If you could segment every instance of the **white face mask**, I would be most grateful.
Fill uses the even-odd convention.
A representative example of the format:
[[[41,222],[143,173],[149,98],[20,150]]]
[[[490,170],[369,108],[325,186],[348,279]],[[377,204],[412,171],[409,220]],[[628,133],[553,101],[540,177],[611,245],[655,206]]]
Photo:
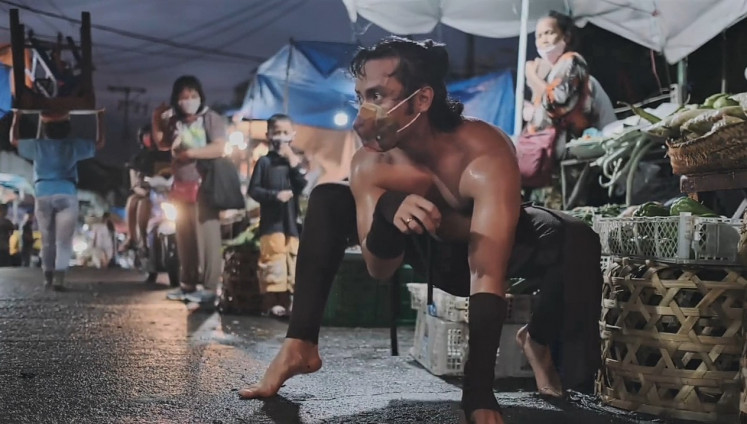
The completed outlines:
[[[560,58],[565,51],[566,47],[566,44],[564,40],[560,40],[555,44],[549,47],[540,48],[540,47],[537,48],[539,56],[548,61],[553,64]]]
[[[179,105],[182,110],[185,114],[192,115],[196,114],[199,109],[201,102],[200,98],[192,98],[188,99],[179,100]]]
[[[293,139],[293,134],[278,134],[271,137],[270,142],[272,150],[278,150],[282,144],[286,144],[290,143]]]

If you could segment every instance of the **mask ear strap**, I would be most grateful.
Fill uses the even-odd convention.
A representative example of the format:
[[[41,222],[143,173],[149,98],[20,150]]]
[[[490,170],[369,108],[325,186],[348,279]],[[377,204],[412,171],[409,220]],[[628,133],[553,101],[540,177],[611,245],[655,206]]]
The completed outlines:
[[[386,112],[388,114],[387,115],[393,111],[394,110],[398,108],[403,104],[409,100],[419,92],[420,92],[422,88],[419,88],[397,104]]]
[[[403,131],[413,124],[419,117],[421,114],[421,112],[418,112],[416,116],[407,124],[401,128],[397,130],[397,133]]]

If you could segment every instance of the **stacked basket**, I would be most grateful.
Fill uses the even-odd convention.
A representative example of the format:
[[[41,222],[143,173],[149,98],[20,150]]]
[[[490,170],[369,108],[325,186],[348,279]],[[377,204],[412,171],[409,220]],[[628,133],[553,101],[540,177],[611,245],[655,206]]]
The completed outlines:
[[[716,171],[745,168],[747,163],[747,121],[730,125],[701,137],[690,140],[671,140],[667,142],[668,153],[674,174],[679,175],[698,174]]]
[[[612,266],[605,280],[603,291],[603,308],[600,323],[604,364],[597,383],[597,391],[604,401],[614,406],[633,411],[692,420],[734,422],[737,414],[741,387],[740,367],[744,345],[744,306],[747,281],[739,270],[733,268],[689,267],[623,260]]]

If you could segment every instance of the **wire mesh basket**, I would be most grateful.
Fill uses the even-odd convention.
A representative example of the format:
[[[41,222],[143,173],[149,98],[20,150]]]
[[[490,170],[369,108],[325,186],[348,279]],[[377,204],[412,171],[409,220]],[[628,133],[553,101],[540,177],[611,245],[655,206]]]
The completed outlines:
[[[595,218],[594,229],[599,234],[602,245],[602,254],[643,259],[654,259],[658,261],[687,264],[738,265],[739,231],[742,223],[740,219],[695,217],[688,213],[684,213],[679,216],[661,217]]]

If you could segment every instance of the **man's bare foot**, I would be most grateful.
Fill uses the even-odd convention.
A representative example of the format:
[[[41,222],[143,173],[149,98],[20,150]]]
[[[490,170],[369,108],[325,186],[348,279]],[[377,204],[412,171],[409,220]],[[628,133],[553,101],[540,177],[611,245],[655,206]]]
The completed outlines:
[[[501,413],[497,411],[488,409],[477,409],[472,412],[470,420],[467,420],[463,412],[461,416],[460,424],[503,424],[504,422]]]
[[[563,396],[562,383],[553,363],[550,349],[533,341],[528,331],[528,326],[524,325],[516,334],[516,342],[522,349],[534,372],[537,387],[540,394],[559,398]]]
[[[239,390],[239,397],[246,399],[264,398],[276,395],[283,383],[295,375],[311,373],[318,371],[321,367],[322,363],[318,350],[318,346],[310,342],[298,339],[286,338],[278,353],[272,361],[265,373],[261,381],[252,385],[248,388]]]

